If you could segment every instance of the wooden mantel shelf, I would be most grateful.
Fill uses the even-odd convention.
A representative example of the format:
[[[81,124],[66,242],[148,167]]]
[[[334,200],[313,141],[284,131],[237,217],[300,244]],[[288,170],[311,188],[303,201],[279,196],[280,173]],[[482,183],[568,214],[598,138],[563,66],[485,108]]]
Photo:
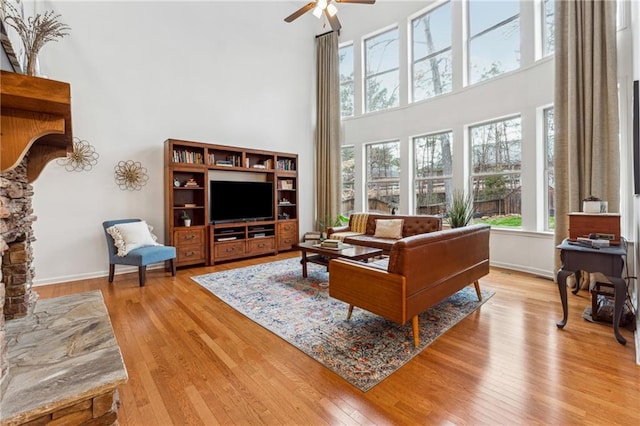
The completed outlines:
[[[0,71],[0,105],[2,125],[0,136],[0,172],[6,172],[16,167],[28,153],[27,162],[27,173],[29,181],[33,182],[39,175],[46,164],[53,159],[64,156],[73,149],[73,141],[71,121],[71,106],[70,85],[67,83],[10,72]]]

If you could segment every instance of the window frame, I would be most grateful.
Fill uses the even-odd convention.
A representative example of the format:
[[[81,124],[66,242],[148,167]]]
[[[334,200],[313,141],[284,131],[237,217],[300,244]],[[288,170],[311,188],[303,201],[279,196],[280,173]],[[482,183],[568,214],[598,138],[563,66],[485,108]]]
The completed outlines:
[[[549,180],[551,174],[555,175],[554,158],[551,159],[551,167],[549,164],[549,141],[548,114],[550,110],[554,114],[554,106],[552,105],[542,109],[542,120],[543,124],[542,129],[542,134],[544,153],[544,164],[542,178],[543,178],[544,208],[544,231],[550,232],[554,232],[555,226],[550,228],[550,211]],[[554,208],[555,206],[555,185],[554,187]],[[554,133],[554,145],[555,143],[555,131]]]
[[[453,92],[453,75],[454,71],[453,66],[453,12],[451,4],[453,0],[440,1],[422,11],[409,17],[409,38],[407,45],[409,52],[408,56],[410,68],[410,98],[412,103],[431,99],[441,95]],[[449,29],[449,46],[436,51],[419,59],[415,59],[415,50],[414,43],[415,39],[414,32],[414,22],[432,13],[445,6],[449,5],[450,10]],[[451,58],[451,86],[449,90],[441,93],[419,99],[415,98],[416,88],[415,69],[418,62],[423,63],[446,52],[450,52]]]
[[[453,171],[454,167],[453,152],[452,146],[454,142],[453,139],[453,129],[449,129],[413,136],[411,139],[411,145],[413,165],[412,183],[413,205],[413,213],[418,214],[417,187],[419,182],[427,181],[440,180],[445,181],[445,210],[446,210],[449,198],[452,194],[447,194],[447,186],[446,181],[449,180],[450,182],[451,189],[453,189]],[[450,139],[450,154],[452,159],[451,170],[450,174],[443,174],[438,176],[418,177],[417,171],[418,163],[417,147],[416,145],[417,139],[432,137],[436,137],[443,134],[448,134]]]
[[[524,143],[522,136],[522,112],[475,123],[466,126],[467,130],[467,138],[469,158],[469,173],[467,177],[469,182],[469,186],[475,205],[479,202],[476,198],[476,190],[474,181],[478,177],[485,178],[495,176],[519,176],[519,180],[521,189],[520,192],[522,198],[522,187],[524,184],[523,177],[523,165],[522,150]],[[520,167],[516,170],[503,170],[499,172],[487,172],[477,173],[474,171],[475,167],[473,154],[474,148],[472,132],[474,128],[486,126],[519,118],[520,132]],[[522,223],[519,227],[505,226],[500,228],[509,229],[522,229]],[[520,216],[522,219],[522,207],[520,207]]]
[[[373,113],[380,111],[386,111],[393,108],[398,108],[400,105],[400,56],[401,58],[400,33],[399,26],[395,24],[381,29],[373,33],[368,34],[362,37],[362,79],[363,108],[364,110],[362,114]],[[397,49],[398,53],[396,67],[388,69],[384,71],[375,73],[370,75],[367,74],[368,59],[367,48],[367,42],[375,38],[391,32],[396,31],[396,41],[398,45]],[[398,90],[397,99],[397,104],[383,109],[371,110],[368,100],[368,83],[370,79],[386,75],[393,72],[397,72],[397,86]]]
[[[468,86],[478,84],[509,72],[521,69],[521,58],[518,58],[518,67],[504,71],[494,76],[476,81],[472,81],[472,52],[471,45],[473,41],[499,28],[508,24],[516,19],[520,20],[522,12],[522,0],[516,0],[519,6],[517,15],[514,15],[499,22],[472,35],[471,32],[471,8],[469,3],[471,0],[465,0],[466,20],[466,59],[466,85]],[[522,40],[522,22],[518,25],[519,35],[518,39],[521,46]]]
[[[351,48],[352,63],[351,64],[352,75],[350,80],[343,82],[340,78],[339,85],[340,89],[339,93],[340,99],[340,115],[341,119],[347,117],[355,117],[355,83],[356,79],[355,76],[356,72],[355,65],[355,49],[353,41],[349,41],[344,43],[340,45],[338,49],[339,61],[339,79],[342,75],[341,69],[342,63],[340,60],[340,51],[343,49]],[[348,115],[343,113],[342,94],[342,87],[348,84],[352,87],[352,94],[351,98],[352,104],[352,113]]]
[[[363,210],[366,212],[372,212],[369,207],[369,184],[378,182],[383,183],[397,182],[398,192],[398,201],[395,203],[397,208],[399,206],[400,196],[402,191],[401,186],[401,166],[402,162],[401,151],[402,146],[400,138],[366,143],[364,145],[364,162],[363,160],[364,168],[364,180],[363,184],[365,207]],[[377,145],[385,145],[387,144],[396,144],[397,148],[398,170],[398,176],[393,178],[386,177],[381,179],[370,179],[369,166],[370,153],[370,148]],[[383,213],[389,213],[391,210],[390,205],[387,212],[380,212]],[[373,212],[377,212],[380,210],[373,210]]]
[[[545,6],[545,0],[540,0],[540,14],[541,16],[539,21],[540,25],[541,49],[541,57],[544,58],[555,54],[555,47],[551,50],[547,50],[548,40],[548,34],[546,22],[546,13],[547,9]],[[555,15],[555,0],[550,0],[553,2],[554,10],[554,17]],[[555,36],[555,21],[554,23],[554,38]]]
[[[344,196],[345,191],[344,170],[344,152],[346,148],[352,149],[353,153],[354,168],[352,186],[353,196],[354,210],[355,208],[356,184],[356,180],[355,176],[357,169],[357,164],[355,164],[356,158],[355,152],[356,146],[353,144],[346,145],[341,145],[341,183],[340,187],[341,193],[341,214],[347,215],[354,212],[344,208],[345,201]]]

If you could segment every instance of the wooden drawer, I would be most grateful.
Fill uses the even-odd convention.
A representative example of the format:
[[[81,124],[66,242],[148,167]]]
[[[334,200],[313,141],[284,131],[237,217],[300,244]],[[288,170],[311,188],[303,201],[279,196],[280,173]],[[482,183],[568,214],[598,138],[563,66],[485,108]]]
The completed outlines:
[[[288,250],[292,249],[292,246],[298,242],[297,222],[286,222],[278,224],[278,250]]]
[[[284,236],[291,237],[296,235],[297,233],[297,227],[295,222],[286,222],[284,223],[279,223],[278,226],[278,233],[280,237]]]
[[[275,237],[266,237],[264,238],[253,238],[248,241],[248,248],[247,252],[252,255],[255,254],[275,252]]]
[[[182,264],[201,263],[205,262],[205,254],[202,245],[194,244],[189,245],[176,245],[177,257],[177,263]]]
[[[174,231],[174,241],[176,246],[189,245],[196,244],[203,245],[204,239],[204,229],[199,229],[195,228],[197,229],[179,230]]]
[[[240,241],[224,242],[215,242],[214,249],[215,253],[214,258],[216,260],[221,260],[233,258],[245,255],[245,240],[238,240]]]

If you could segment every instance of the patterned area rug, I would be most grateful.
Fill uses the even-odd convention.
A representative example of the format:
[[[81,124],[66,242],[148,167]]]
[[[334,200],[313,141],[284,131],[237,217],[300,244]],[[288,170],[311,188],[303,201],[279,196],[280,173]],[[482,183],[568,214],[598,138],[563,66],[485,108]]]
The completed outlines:
[[[348,305],[329,296],[328,285],[329,276],[325,268],[314,264],[308,264],[308,278],[303,278],[299,260],[295,258],[221,272],[192,277],[192,279],[229,305],[249,318],[277,335],[327,367],[361,390],[367,391],[387,377],[418,354],[437,338],[488,300],[495,293],[482,289],[483,301],[479,303],[473,286],[469,286],[419,315],[420,347],[414,348],[410,321],[402,326],[356,307],[350,321],[346,320]]]

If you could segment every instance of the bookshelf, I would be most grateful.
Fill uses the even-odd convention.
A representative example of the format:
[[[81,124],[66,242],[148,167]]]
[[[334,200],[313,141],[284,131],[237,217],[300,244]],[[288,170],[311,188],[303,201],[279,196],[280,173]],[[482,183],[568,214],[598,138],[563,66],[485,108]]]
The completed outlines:
[[[253,256],[272,254],[292,249],[299,239],[298,231],[297,154],[292,154],[173,139],[167,139],[165,143],[165,177],[164,181],[165,213],[165,238],[167,244],[175,246],[178,252],[177,266],[200,264],[212,265],[218,262]],[[265,221],[234,222],[218,224],[209,224],[210,212],[209,182],[211,173],[215,173],[216,179],[238,180],[255,173],[256,180],[273,182],[274,194],[273,219]],[[191,221],[188,227],[183,219],[186,214]]]

